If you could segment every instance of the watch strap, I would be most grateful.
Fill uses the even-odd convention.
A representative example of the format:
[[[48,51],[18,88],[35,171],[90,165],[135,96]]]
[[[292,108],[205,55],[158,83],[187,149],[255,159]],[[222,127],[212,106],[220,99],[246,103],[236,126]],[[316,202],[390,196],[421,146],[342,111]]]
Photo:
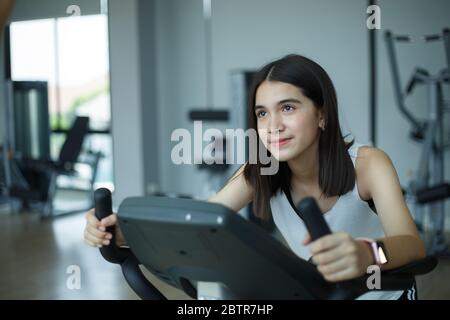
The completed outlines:
[[[383,263],[379,254],[378,249],[377,241],[373,239],[369,238],[359,237],[361,238],[357,238],[354,240],[358,240],[366,242],[370,247],[371,249],[373,258],[376,265],[381,266]]]

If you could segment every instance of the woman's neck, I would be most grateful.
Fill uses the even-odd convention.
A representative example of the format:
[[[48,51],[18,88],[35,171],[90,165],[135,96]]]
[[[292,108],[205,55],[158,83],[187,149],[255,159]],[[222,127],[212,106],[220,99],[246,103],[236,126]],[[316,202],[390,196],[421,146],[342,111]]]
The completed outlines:
[[[292,179],[291,184],[300,185],[306,187],[312,187],[314,188],[319,186],[319,160],[318,139],[310,146],[300,155],[294,159],[288,161],[288,165],[292,173]]]

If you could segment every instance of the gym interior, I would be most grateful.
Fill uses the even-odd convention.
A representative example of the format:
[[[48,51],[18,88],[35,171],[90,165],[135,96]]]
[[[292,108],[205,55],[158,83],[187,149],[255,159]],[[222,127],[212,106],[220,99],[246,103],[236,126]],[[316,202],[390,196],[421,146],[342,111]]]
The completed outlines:
[[[0,0],[3,22],[0,49],[0,266],[0,300],[134,300],[142,298],[123,276],[120,266],[106,261],[98,249],[88,246],[83,239],[86,212],[95,206],[94,190],[106,188],[112,191],[112,209],[115,213],[128,197],[157,197],[202,201],[217,193],[242,163],[205,163],[204,146],[225,142],[227,129],[246,129],[249,85],[255,72],[266,63],[290,54],[301,54],[319,63],[328,73],[336,88],[342,132],[359,143],[380,148],[388,154],[397,172],[407,205],[426,245],[427,255],[436,259],[437,264],[426,273],[416,275],[418,298],[425,300],[450,300],[450,269],[450,35],[450,1],[444,0],[356,1],[303,0]],[[163,276],[142,268],[144,275],[166,299],[193,299],[186,286],[174,286]],[[188,133],[192,143],[187,163],[174,162],[174,148],[179,140],[177,130]],[[200,137],[208,128],[220,133],[209,141]],[[242,216],[252,224],[259,225],[243,208]],[[223,159],[223,153],[215,152],[207,160]],[[261,224],[260,229],[270,235],[271,228]],[[194,145],[199,138],[202,144],[199,153]],[[220,291],[221,286],[208,289]]]

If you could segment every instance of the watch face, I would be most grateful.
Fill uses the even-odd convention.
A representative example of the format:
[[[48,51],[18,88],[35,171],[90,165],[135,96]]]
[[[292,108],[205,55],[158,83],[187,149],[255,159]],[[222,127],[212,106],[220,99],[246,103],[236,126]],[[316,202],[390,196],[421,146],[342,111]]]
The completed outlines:
[[[381,242],[377,242],[377,245],[378,255],[380,259],[380,263],[383,264],[387,263],[388,262],[386,254],[384,248],[384,244]]]

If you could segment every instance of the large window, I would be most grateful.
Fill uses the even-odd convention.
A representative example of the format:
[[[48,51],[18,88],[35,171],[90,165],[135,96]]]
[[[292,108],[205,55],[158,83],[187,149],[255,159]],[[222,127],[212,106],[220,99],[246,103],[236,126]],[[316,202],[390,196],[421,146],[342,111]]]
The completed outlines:
[[[51,140],[51,156],[56,159],[65,138],[65,133],[72,123],[76,116],[89,116],[91,133],[87,138],[86,145],[94,151],[100,151],[105,155],[99,165],[97,183],[113,188],[112,159],[112,143],[110,133],[110,119],[109,68],[107,15],[97,15],[28,21],[12,23],[10,27],[11,51],[11,73],[13,81],[47,81],[48,88],[50,123],[52,131]],[[81,175],[85,171],[80,167]]]

